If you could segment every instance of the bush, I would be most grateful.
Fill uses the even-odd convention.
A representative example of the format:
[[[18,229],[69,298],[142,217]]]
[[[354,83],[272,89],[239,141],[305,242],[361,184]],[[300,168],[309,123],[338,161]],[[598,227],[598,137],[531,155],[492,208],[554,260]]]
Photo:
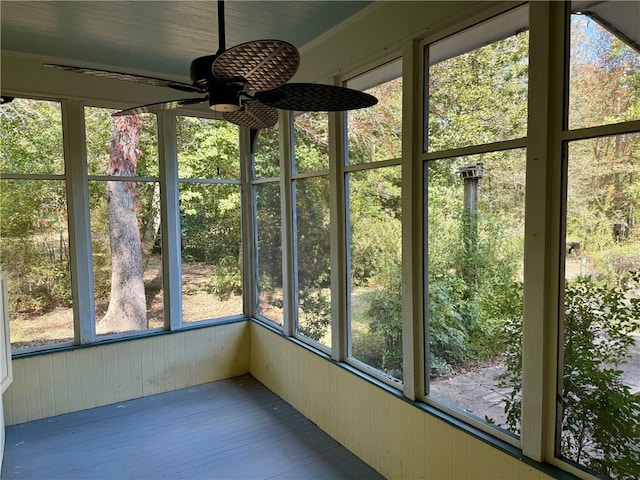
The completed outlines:
[[[561,455],[569,460],[616,479],[636,479],[640,462],[640,401],[621,380],[622,371],[618,367],[628,361],[630,348],[635,341],[631,333],[640,330],[640,300],[631,289],[638,288],[640,276],[636,273],[622,286],[598,283],[590,278],[580,278],[565,285],[564,371],[563,370]],[[503,342],[507,349],[505,356],[507,371],[498,377],[499,386],[511,388],[505,407],[508,428],[513,431],[519,431],[521,408],[521,343],[522,339],[521,320],[514,315],[504,331]]]

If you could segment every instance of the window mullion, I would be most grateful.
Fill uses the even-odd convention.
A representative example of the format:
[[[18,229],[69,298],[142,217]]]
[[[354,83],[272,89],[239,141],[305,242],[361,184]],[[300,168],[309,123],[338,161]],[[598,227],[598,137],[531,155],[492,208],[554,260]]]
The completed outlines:
[[[347,262],[346,225],[345,180],[344,176],[345,132],[345,115],[341,112],[331,112],[328,121],[329,128],[330,194],[329,206],[330,210],[330,244],[331,266],[330,274],[331,280],[332,358],[337,361],[345,361],[348,355],[347,290]]]
[[[291,181],[293,156],[292,139],[292,117],[289,111],[280,111],[280,169],[281,173],[280,186],[282,208],[281,212],[282,244],[282,273],[283,305],[283,330],[286,336],[293,336],[295,329],[295,320],[297,312],[295,306],[296,302],[294,262],[294,246],[293,217],[294,213]]]
[[[561,138],[563,107],[564,14],[563,3],[531,2],[530,7],[530,50],[528,143],[526,176],[527,180],[525,218],[524,276],[524,303],[522,379],[522,415],[521,440],[523,454],[538,461],[549,461],[553,456],[557,362],[559,291],[559,264],[561,212]]]
[[[177,153],[176,126],[175,116],[171,112],[163,111],[158,114],[159,175],[161,198],[161,213],[162,243],[164,303],[164,324],[166,330],[175,330],[182,327],[182,292],[180,218]]]
[[[403,360],[404,396],[413,399],[423,397],[425,392],[424,318],[423,305],[423,204],[422,163],[421,159],[422,147],[422,101],[414,101],[422,98],[422,67],[420,59],[422,50],[421,43],[416,41],[407,45],[403,53],[403,127],[402,196],[402,276]]]
[[[252,181],[252,174],[253,150],[250,130],[241,126],[239,131],[240,175],[242,185],[241,194],[241,216],[242,260],[243,310],[246,317],[255,317],[256,313],[257,272],[256,253],[257,249],[256,244],[255,229],[256,215],[254,187]]]
[[[93,343],[96,339],[96,330],[94,318],[95,310],[94,300],[91,238],[85,133],[84,112],[83,105],[77,101],[69,100],[63,103],[63,124],[66,171],[70,253],[71,283],[73,302],[74,330],[74,344],[81,344]]]

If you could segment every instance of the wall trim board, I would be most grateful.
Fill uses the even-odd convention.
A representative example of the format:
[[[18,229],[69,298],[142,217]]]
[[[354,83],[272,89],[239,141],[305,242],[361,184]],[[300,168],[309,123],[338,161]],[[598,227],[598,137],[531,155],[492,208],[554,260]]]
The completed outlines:
[[[262,383],[281,397],[382,474],[390,478],[422,478],[416,472],[421,471],[420,460],[413,455],[412,475],[406,476],[404,471],[391,469],[363,446],[369,439],[359,437],[371,436],[371,426],[354,425],[350,428],[340,424],[352,422],[351,415],[359,419],[359,413],[346,404],[350,397],[343,392],[358,393],[358,400],[383,396],[372,403],[386,405],[386,409],[378,411],[371,406],[370,416],[372,424],[381,417],[397,415],[403,410],[414,419],[414,424],[427,424],[440,430],[444,428],[447,435],[456,436],[462,435],[477,448],[485,448],[484,454],[493,456],[498,468],[514,460],[518,464],[512,467],[528,472],[526,478],[553,478],[567,480],[578,477],[549,464],[541,463],[524,456],[521,450],[430,405],[404,397],[400,391],[344,363],[335,361],[325,354],[294,338],[286,337],[281,331],[260,320],[251,319],[251,352],[250,373]],[[420,432],[407,435],[404,431],[400,436],[400,446],[389,445],[398,457],[404,455],[402,450],[421,443],[416,437]],[[307,397],[316,393],[323,396],[324,405],[320,407]],[[389,424],[401,425],[403,420],[394,418]],[[336,378],[341,378],[339,386],[334,384]],[[295,383],[296,387],[292,388],[287,384]],[[431,458],[426,451],[424,459]],[[441,470],[439,476],[447,477]],[[532,476],[532,468],[536,474]],[[377,439],[379,435],[371,437]]]

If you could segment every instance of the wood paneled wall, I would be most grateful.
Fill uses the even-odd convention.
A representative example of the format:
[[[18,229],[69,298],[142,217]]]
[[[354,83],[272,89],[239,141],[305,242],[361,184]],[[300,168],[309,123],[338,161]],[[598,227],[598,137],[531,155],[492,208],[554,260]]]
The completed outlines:
[[[13,383],[3,396],[5,424],[10,425],[169,391],[248,373],[250,353],[249,322],[245,321],[176,333],[53,353],[13,359]]]
[[[432,479],[541,480],[551,479],[547,475],[490,445],[477,439],[347,371],[257,324],[251,323],[251,374],[347,448],[386,477],[392,479]]]

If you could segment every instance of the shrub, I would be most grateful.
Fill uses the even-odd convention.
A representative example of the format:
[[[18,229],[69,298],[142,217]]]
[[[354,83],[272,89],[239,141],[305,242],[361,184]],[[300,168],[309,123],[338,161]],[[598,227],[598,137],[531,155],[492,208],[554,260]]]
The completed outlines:
[[[631,289],[638,287],[640,274],[631,275],[631,280],[620,286],[604,284],[585,277],[566,283],[564,305],[565,309],[563,386],[562,393],[562,432],[560,444],[560,454],[569,460],[616,479],[637,478],[640,461],[640,401],[621,380],[622,371],[618,367],[628,361],[630,348],[635,342],[631,333],[640,330],[640,300]],[[503,342],[508,349],[505,355],[507,370],[498,377],[499,386],[511,388],[505,407],[507,424],[512,431],[519,431],[521,408],[521,321],[514,316],[504,331]]]

